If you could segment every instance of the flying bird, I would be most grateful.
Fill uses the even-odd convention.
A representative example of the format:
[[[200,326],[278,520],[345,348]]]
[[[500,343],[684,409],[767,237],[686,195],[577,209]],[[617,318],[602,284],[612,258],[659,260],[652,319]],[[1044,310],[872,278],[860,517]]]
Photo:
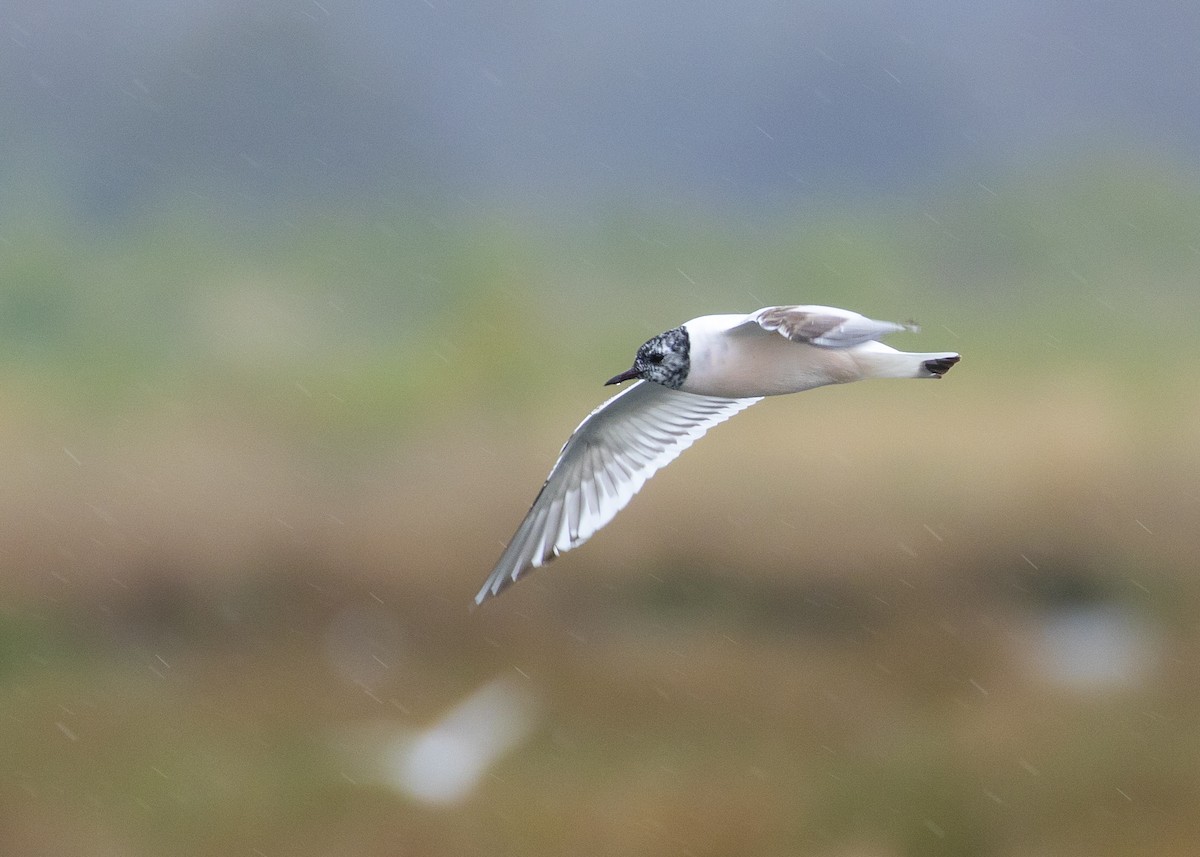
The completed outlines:
[[[889,333],[917,329],[915,325],[874,320],[845,309],[813,305],[767,307],[747,315],[723,314],[698,317],[649,339],[638,350],[632,367],[608,380],[605,385],[635,382],[593,410],[567,440],[535,501],[474,600],[478,604],[499,593],[525,573],[584,543],[623,509],[651,476],[672,461],[711,428],[768,396],[798,392],[825,385],[875,378],[940,378],[961,359],[955,352],[905,353],[877,341]]]

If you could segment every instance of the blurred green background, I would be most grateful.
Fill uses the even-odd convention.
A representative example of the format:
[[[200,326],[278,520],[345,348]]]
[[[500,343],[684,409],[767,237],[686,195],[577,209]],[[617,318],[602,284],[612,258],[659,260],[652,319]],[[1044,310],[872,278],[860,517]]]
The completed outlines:
[[[0,195],[0,853],[18,855],[830,855],[1192,855],[1200,844],[1200,407],[1195,319],[1200,315],[1200,114],[1194,98],[1197,12],[1184,4],[1016,4],[1000,12],[971,4],[649,5],[266,2],[22,2],[3,12]],[[595,540],[475,611],[470,602],[570,432],[645,338],[691,317],[780,303],[826,303],[924,326],[889,340],[906,350],[961,350],[965,360],[941,384],[871,383],[767,401],[719,429],[660,476]]]

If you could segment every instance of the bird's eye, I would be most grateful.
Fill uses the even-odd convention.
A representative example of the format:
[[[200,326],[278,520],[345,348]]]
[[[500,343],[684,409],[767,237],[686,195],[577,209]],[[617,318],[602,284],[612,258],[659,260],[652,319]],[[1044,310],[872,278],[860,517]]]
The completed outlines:
[[[647,358],[650,363],[655,364],[661,364],[663,359],[663,355],[659,353],[651,353]]]

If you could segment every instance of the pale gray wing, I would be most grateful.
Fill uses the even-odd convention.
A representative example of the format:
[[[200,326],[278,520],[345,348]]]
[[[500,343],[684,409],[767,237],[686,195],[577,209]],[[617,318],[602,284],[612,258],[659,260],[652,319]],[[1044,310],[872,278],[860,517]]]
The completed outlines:
[[[894,332],[918,330],[916,325],[874,320],[854,312],[825,306],[778,306],[764,308],[752,313],[734,331],[741,332],[754,332],[755,328],[770,333],[777,333],[792,341],[803,342],[822,347],[849,347],[873,340]]]
[[[653,474],[673,460],[711,428],[761,399],[709,397],[673,390],[654,383],[638,381],[595,409],[569,437],[538,496],[475,599],[477,605],[507,587],[529,568],[542,566],[558,555],[579,546],[614,518]]]

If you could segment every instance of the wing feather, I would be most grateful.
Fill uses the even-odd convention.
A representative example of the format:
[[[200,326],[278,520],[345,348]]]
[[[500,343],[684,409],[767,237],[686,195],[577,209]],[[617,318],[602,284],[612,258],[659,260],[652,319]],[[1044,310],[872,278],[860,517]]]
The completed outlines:
[[[888,334],[901,331],[917,331],[917,325],[875,320],[851,311],[826,306],[778,306],[763,308],[751,314],[737,329],[752,331],[756,328],[769,333],[777,333],[794,342],[804,342],[817,346],[837,348],[850,347],[877,339]]]
[[[655,472],[669,463],[713,427],[756,402],[760,398],[728,398],[703,396],[674,390],[640,380],[596,408],[568,439],[539,494],[474,601],[481,603],[518,579],[529,568],[542,566],[558,555],[581,545],[616,516]]]

